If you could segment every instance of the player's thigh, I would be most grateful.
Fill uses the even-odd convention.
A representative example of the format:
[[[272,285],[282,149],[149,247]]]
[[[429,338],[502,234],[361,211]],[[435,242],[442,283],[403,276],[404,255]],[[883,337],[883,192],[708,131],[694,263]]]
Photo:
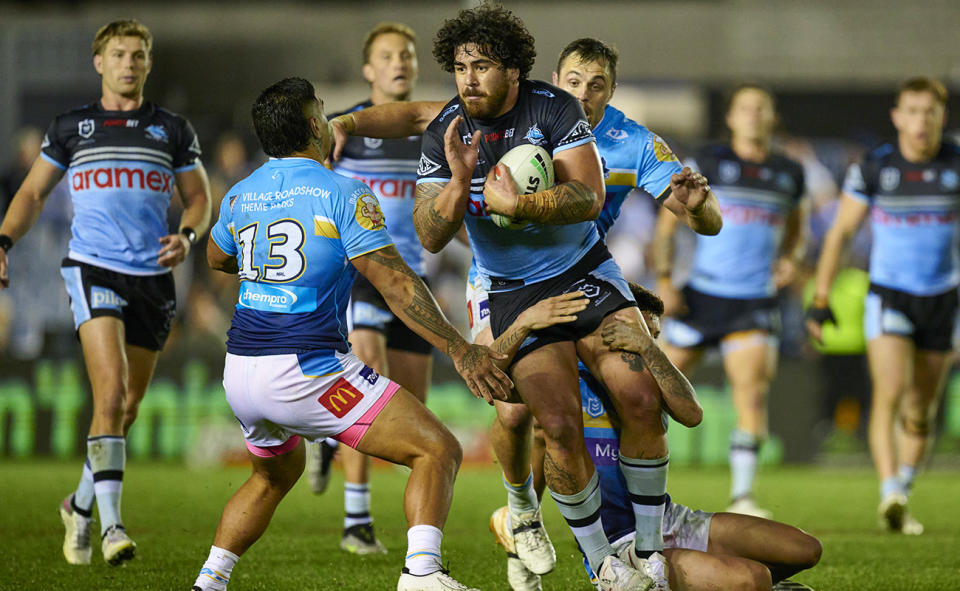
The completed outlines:
[[[127,360],[124,341],[124,326],[119,318],[112,316],[100,316],[89,319],[78,327],[78,333],[87,371],[92,387],[95,405],[99,402],[105,402],[106,398],[123,397],[127,382]]]
[[[429,389],[432,372],[432,355],[428,353],[421,353],[391,348],[387,348],[387,356],[390,379],[398,383],[421,401],[425,401]]]
[[[497,421],[505,428],[512,431],[525,431],[531,428],[532,424],[533,416],[528,406],[520,402],[514,403],[495,400],[494,404],[497,415]]]
[[[576,350],[572,341],[562,341],[548,344],[532,351],[515,363],[511,370],[511,376],[519,393],[529,410],[542,425],[546,439],[559,443],[574,444],[583,437]]]
[[[882,334],[869,340],[867,344],[868,359],[875,400],[886,401],[891,403],[899,398],[913,383],[915,347],[912,340],[906,337],[888,334]]]
[[[291,451],[274,456],[260,456],[248,451],[254,474],[264,480],[272,487],[286,490],[290,488],[299,478],[303,471],[305,463],[305,449],[302,439]]]
[[[707,550],[711,554],[735,555],[772,565],[813,565],[819,560],[822,548],[817,539],[796,527],[775,521],[752,516],[730,513],[715,513],[711,519]]]
[[[124,347],[128,362],[128,373],[127,404],[139,405],[153,377],[160,351],[156,351],[127,343]]]
[[[357,451],[389,461],[409,466],[415,459],[426,455],[438,457],[445,456],[459,460],[462,453],[458,442],[438,418],[408,391],[400,387],[380,411],[355,447]]]
[[[375,370],[382,375],[389,375],[389,371],[386,340],[385,335],[380,331],[368,328],[354,328],[349,334],[348,338],[353,352],[361,361]]]
[[[577,354],[591,373],[603,383],[619,416],[627,424],[640,420],[659,424],[661,405],[659,391],[649,387],[648,381],[641,378],[645,371],[645,366],[641,363],[637,363],[637,354],[611,350],[603,343],[601,335],[604,326],[617,321],[611,313],[605,317],[597,329],[577,342]],[[618,315],[630,314],[634,316],[637,322],[643,322],[637,307],[631,307],[618,311]]]
[[[909,390],[904,404],[915,407],[919,410],[927,411],[929,407],[934,406],[942,392],[948,374],[955,360],[955,354],[951,351],[935,351],[917,350],[914,356],[914,387]]]
[[[734,391],[765,391],[768,384],[772,380],[776,370],[776,341],[765,331],[754,330],[731,334],[724,338],[721,345],[724,369]]]
[[[667,560],[669,585],[672,591],[725,591],[730,589],[760,591],[768,591],[773,587],[770,572],[763,564],[744,558],[736,556],[710,554],[694,550],[680,549],[668,549],[663,552]]]

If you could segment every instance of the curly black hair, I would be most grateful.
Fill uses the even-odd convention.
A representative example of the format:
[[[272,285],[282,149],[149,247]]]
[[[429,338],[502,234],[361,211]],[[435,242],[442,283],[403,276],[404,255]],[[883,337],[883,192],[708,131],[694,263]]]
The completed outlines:
[[[510,11],[498,5],[486,2],[476,8],[461,10],[455,19],[446,20],[434,38],[433,55],[444,71],[452,73],[454,69],[454,56],[457,48],[468,43],[476,43],[483,55],[497,62],[506,69],[515,68],[519,70],[519,80],[526,80],[533,66],[536,55],[533,38],[521,20]]]
[[[658,316],[662,316],[664,312],[664,304],[661,298],[651,291],[636,283],[629,282],[629,286],[640,310],[648,312]]]

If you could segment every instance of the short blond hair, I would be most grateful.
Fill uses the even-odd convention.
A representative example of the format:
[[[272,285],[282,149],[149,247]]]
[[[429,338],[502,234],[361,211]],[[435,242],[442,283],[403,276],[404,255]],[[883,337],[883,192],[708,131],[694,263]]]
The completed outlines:
[[[896,105],[899,105],[902,95],[906,92],[929,92],[941,105],[946,106],[948,99],[948,92],[944,84],[938,80],[931,77],[923,76],[918,76],[907,79],[899,85],[896,97]]]
[[[416,48],[417,40],[417,36],[413,29],[407,25],[399,22],[382,22],[367,33],[363,46],[362,55],[364,64],[369,63],[371,48],[374,41],[381,35],[393,33],[404,36],[412,42]]]
[[[145,45],[148,55],[151,51],[153,38],[151,33],[147,27],[134,19],[120,20],[111,22],[101,27],[96,34],[92,46],[92,51],[93,55],[100,55],[103,51],[109,40],[115,37],[138,37],[142,39]]]

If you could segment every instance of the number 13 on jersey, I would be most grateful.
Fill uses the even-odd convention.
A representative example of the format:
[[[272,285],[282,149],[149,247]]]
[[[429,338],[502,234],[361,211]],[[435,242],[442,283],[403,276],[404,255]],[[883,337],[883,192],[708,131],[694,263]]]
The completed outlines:
[[[302,226],[297,220],[288,218],[273,222],[266,226],[265,233],[267,245],[257,250],[257,234],[260,224],[256,222],[246,226],[236,233],[239,246],[239,275],[241,280],[280,283],[294,281],[302,275],[306,267],[306,260],[302,251],[306,235]]]

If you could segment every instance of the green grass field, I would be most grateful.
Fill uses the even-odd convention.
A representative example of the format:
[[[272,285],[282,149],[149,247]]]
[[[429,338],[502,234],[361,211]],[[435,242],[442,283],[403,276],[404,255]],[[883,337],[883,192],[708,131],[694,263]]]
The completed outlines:
[[[68,566],[61,556],[62,530],[56,504],[76,483],[81,463],[0,461],[0,590],[188,590],[208,552],[223,504],[248,474],[247,467],[192,470],[173,464],[130,462],[125,480],[123,513],[130,532],[138,544],[138,557],[126,567],[113,569],[103,563],[97,545],[91,567]],[[955,496],[960,479],[956,472],[933,472],[923,475],[913,499],[915,515],[926,525],[927,534],[914,538],[885,534],[875,524],[876,485],[873,473],[865,469],[780,468],[764,470],[759,479],[760,500],[781,520],[795,524],[818,536],[824,544],[823,560],[817,567],[794,578],[820,591],[945,590],[960,588],[960,511]],[[314,497],[305,481],[298,483],[277,512],[267,533],[241,560],[233,573],[230,590],[394,590],[406,544],[401,502],[405,474],[387,467],[374,471],[373,508],[379,534],[391,553],[386,556],[358,558],[338,550],[342,519],[342,474],[336,471],[328,494]],[[504,556],[487,530],[488,515],[505,500],[495,468],[466,467],[458,479],[453,509],[445,529],[444,560],[458,579],[486,590],[506,589]],[[675,499],[694,508],[722,509],[728,484],[726,469],[693,470],[671,469],[669,489]],[[559,567],[544,579],[545,590],[590,590],[571,536],[552,502],[546,502],[545,519],[558,551]]]

